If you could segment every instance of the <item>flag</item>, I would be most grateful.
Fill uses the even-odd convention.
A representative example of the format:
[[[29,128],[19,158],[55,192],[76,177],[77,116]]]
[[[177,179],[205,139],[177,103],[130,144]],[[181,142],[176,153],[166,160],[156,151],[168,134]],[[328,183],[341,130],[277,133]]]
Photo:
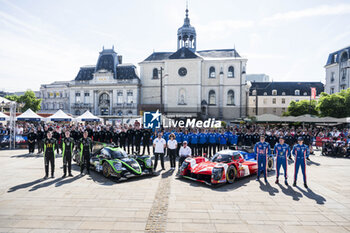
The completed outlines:
[[[315,87],[311,87],[311,99],[316,99],[316,88]]]

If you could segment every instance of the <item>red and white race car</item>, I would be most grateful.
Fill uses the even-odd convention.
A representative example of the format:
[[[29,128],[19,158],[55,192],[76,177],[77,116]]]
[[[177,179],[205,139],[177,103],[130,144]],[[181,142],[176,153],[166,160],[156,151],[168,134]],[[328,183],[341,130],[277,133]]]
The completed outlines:
[[[190,157],[185,160],[180,168],[179,175],[181,177],[197,181],[211,185],[226,183],[233,183],[235,179],[251,175],[252,174],[256,174],[258,168],[255,154],[242,151],[234,150],[224,150],[220,151],[216,154],[209,160],[203,157]],[[274,164],[273,160],[270,156],[268,163],[268,170],[272,170]]]

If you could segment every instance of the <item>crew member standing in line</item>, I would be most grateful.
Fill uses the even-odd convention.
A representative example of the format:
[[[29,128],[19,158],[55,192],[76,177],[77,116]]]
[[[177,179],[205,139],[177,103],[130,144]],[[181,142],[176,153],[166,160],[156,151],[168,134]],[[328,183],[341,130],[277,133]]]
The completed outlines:
[[[43,145],[44,133],[41,126],[39,124],[37,131],[37,140],[38,154],[41,154],[43,150]]]
[[[129,128],[126,133],[127,137],[128,149],[128,154],[134,153],[134,134],[135,132],[131,125],[130,124]],[[131,146],[131,151],[130,149]]]
[[[35,149],[35,141],[37,136],[36,135],[34,132],[34,128],[32,128],[31,127],[30,132],[27,136],[28,142],[29,154],[33,154]]]
[[[83,134],[83,138],[80,141],[80,155],[81,171],[81,175],[83,174],[84,168],[85,166],[88,174],[90,174],[90,169],[89,171],[90,165],[90,154],[92,151],[92,141],[88,136],[88,131],[85,130]]]
[[[211,132],[208,134],[209,152],[208,154],[209,156],[210,159],[214,154],[215,156],[216,150],[215,151],[216,144],[216,134],[211,128]]]
[[[162,133],[158,133],[158,137],[153,141],[154,154],[155,158],[154,165],[154,171],[156,171],[158,161],[158,157],[160,157],[161,162],[162,170],[165,170],[164,165],[164,155],[166,146],[166,142],[164,138],[162,138]]]
[[[168,147],[168,151],[169,155],[170,163],[171,170],[174,170],[176,166],[176,155],[177,145],[177,141],[175,140],[175,136],[173,132],[169,137],[170,137],[170,141],[169,139],[167,143]]]
[[[67,167],[68,169],[68,176],[72,177],[73,176],[71,172],[71,164],[73,152],[74,144],[74,140],[71,136],[70,138],[70,131],[67,130],[65,133],[65,136],[63,140],[62,141],[62,150],[63,168],[63,174],[62,178],[65,178],[67,173]]]
[[[294,181],[293,186],[295,187],[297,183],[297,177],[299,168],[300,166],[303,174],[304,184],[305,189],[306,188],[308,188],[307,184],[306,171],[306,159],[309,155],[309,147],[303,144],[303,139],[304,138],[300,137],[298,139],[298,144],[294,145],[293,149],[292,150],[292,154],[294,155],[295,159],[295,164]]]
[[[142,155],[146,154],[145,153],[146,148],[147,148],[148,154],[149,156],[150,154],[150,141],[151,133],[149,129],[145,129],[143,132],[142,139],[143,146],[143,150]]]
[[[125,152],[126,150],[126,141],[127,135],[124,128],[122,128],[121,132],[119,134],[119,145],[121,149],[122,147]]]
[[[44,141],[44,157],[45,171],[45,175],[44,179],[46,179],[48,178],[49,168],[49,162],[51,165],[51,178],[54,178],[55,160],[55,147],[57,146],[57,142],[52,136],[52,132],[50,131],[48,131],[46,140],[45,138]]]
[[[60,133],[58,125],[53,133],[53,138],[57,139],[56,140],[57,146],[56,145],[57,154],[59,154],[60,139]]]
[[[141,152],[141,146],[142,132],[139,127],[138,125],[137,128],[134,132],[134,138],[135,150],[137,154],[140,154]]]
[[[265,142],[265,137],[266,136],[262,135],[260,137],[260,142],[256,143],[255,148],[254,146],[254,151],[257,157],[257,161],[258,169],[257,176],[256,180],[259,181],[261,172],[265,173],[264,174],[264,179],[266,183],[267,181],[267,162],[268,154],[270,154],[270,147],[269,143]]]
[[[274,183],[278,184],[279,182],[280,167],[282,166],[284,170],[285,181],[285,185],[288,186],[287,178],[287,174],[288,160],[287,162],[290,152],[290,148],[288,144],[284,143],[285,141],[286,140],[282,137],[280,137],[279,141],[280,142],[276,144],[274,148],[274,153],[276,156],[276,182]]]

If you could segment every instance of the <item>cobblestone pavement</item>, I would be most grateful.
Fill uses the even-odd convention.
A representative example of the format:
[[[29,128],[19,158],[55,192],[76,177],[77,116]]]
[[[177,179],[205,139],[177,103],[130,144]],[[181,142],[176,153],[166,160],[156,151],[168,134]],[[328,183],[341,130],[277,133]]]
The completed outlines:
[[[269,178],[269,184],[256,182],[254,176],[238,180],[233,184],[214,188],[191,181],[179,179],[167,169],[152,177],[139,177],[117,183],[94,172],[89,176],[78,177],[78,168],[74,164],[73,178],[61,179],[62,158],[56,158],[56,179],[41,180],[44,174],[42,156],[28,156],[24,150],[0,150],[0,232],[146,232],[270,232],[289,232],[293,233],[308,232],[350,232],[350,159],[330,158],[316,155],[311,157],[313,162],[307,167],[309,190],[303,189],[301,173],[299,177],[299,187],[288,187],[274,184],[273,173]],[[290,181],[293,174],[293,163],[288,166]],[[169,169],[169,162],[165,163]]]

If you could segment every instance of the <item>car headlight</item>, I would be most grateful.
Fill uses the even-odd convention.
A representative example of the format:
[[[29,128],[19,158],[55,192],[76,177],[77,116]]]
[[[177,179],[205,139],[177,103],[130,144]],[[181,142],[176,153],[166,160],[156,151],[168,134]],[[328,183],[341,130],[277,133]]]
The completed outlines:
[[[119,162],[115,163],[114,164],[114,168],[118,171],[120,171],[122,168],[122,164]]]
[[[212,171],[212,178],[215,180],[220,180],[222,176],[223,172],[223,168],[221,167],[217,168],[219,167],[214,167]]]
[[[150,168],[152,166],[152,162],[150,158],[147,158],[145,161],[146,167]]]

